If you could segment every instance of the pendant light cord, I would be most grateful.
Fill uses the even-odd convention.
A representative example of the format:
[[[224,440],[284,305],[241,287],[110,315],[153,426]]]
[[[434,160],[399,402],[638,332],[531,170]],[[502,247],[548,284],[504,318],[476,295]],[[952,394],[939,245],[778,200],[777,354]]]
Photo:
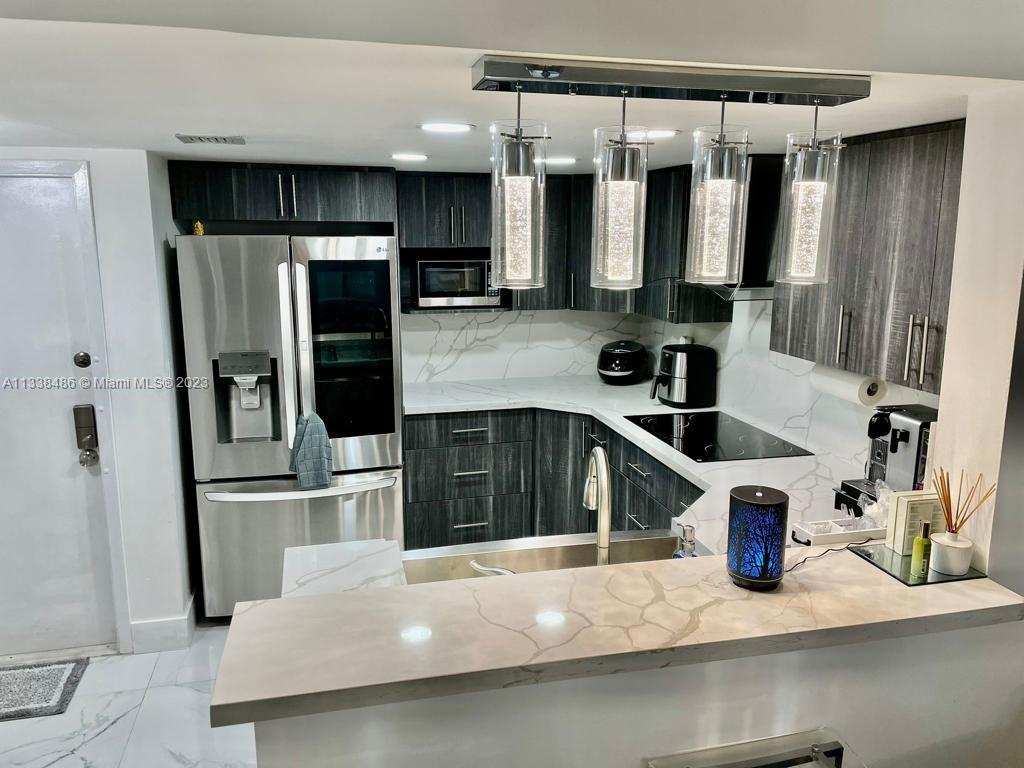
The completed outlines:
[[[814,108],[813,125],[811,141],[811,147],[816,150],[818,146],[818,140],[817,136],[818,128],[818,122],[820,98],[816,97],[814,101]]]
[[[522,140],[521,115],[521,104],[522,88],[521,84],[517,80],[515,87],[517,96],[516,111],[516,140]]]
[[[724,91],[721,95],[720,126],[719,143],[720,147],[725,145],[725,131],[724,127],[725,123],[725,111],[727,95]]]
[[[623,88],[621,91],[622,98],[621,115],[621,129],[620,140],[623,147],[627,146],[626,123],[626,101],[628,93],[627,89]]]

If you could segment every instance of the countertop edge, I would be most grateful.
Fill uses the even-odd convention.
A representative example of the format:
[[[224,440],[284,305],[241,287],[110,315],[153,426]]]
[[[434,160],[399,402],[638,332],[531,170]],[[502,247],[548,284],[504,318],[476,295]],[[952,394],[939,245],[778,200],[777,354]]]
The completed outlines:
[[[312,715],[349,709],[589,677],[634,672],[827,647],[1008,623],[1024,620],[1024,601],[1016,603],[940,614],[726,640],[670,648],[621,653],[406,681],[400,681],[339,691],[326,691],[243,702],[211,703],[210,720],[213,728],[253,722]]]

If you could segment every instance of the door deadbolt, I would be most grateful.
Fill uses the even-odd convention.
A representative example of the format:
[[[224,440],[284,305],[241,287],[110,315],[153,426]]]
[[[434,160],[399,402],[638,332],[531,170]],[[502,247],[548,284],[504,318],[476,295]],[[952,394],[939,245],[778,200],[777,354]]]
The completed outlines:
[[[74,365],[80,368],[86,368],[90,366],[92,361],[91,356],[88,352],[82,351],[74,353],[73,360]]]
[[[98,447],[95,412],[93,404],[83,404],[73,406],[73,418],[77,447],[83,451],[94,449]]]

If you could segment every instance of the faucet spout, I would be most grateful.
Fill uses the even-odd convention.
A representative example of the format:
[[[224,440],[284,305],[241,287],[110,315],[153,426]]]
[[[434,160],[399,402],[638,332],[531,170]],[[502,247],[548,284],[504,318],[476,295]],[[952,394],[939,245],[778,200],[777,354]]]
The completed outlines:
[[[609,561],[609,554],[611,523],[611,474],[607,453],[603,447],[597,446],[591,450],[588,462],[587,479],[584,487],[583,506],[589,510],[597,512],[597,565],[606,565]]]

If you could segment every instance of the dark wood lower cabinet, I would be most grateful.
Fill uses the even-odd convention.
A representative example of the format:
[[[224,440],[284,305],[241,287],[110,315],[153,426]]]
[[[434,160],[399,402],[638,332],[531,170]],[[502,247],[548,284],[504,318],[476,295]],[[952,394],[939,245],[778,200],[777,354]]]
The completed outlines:
[[[612,470],[612,530],[627,531],[660,530],[670,528],[672,513],[660,504],[650,495],[619,472]]]
[[[533,535],[559,535],[596,531],[596,513],[583,507],[582,500],[590,451],[600,444],[608,453],[612,471],[613,530],[665,530],[702,493],[701,489],[596,419],[587,415],[540,409],[415,415],[405,418],[407,442],[405,473],[405,547],[411,549],[498,540]],[[513,442],[492,442],[508,435],[524,438]],[[459,440],[468,440],[478,444],[460,445]]]
[[[527,492],[532,490],[532,442],[518,442],[466,447],[413,450],[406,451],[405,497],[407,502],[432,501]]]
[[[585,415],[537,409],[534,421],[534,472],[535,480],[534,511],[537,535],[552,535],[596,531],[596,514],[583,507],[582,499],[588,456],[591,447],[589,438],[591,418]]]
[[[527,493],[464,499],[415,503],[405,505],[405,549],[413,549],[518,538],[532,535],[531,524],[531,495]]]

